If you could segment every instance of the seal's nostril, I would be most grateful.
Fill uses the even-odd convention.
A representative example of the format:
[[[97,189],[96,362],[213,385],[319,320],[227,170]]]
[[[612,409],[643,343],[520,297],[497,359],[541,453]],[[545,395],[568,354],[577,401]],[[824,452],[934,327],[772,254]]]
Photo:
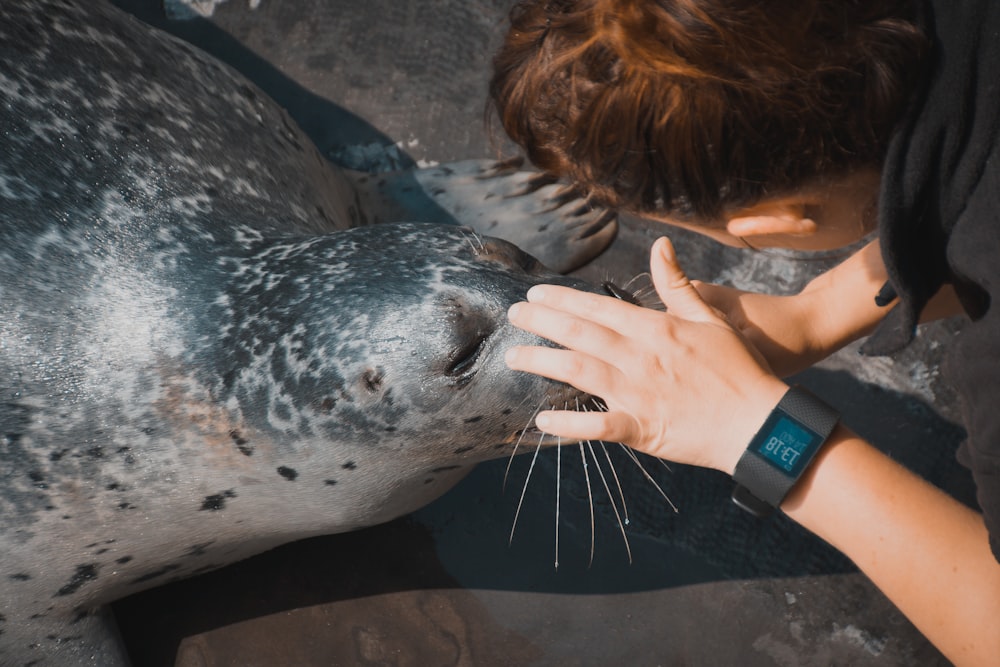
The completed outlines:
[[[610,281],[605,281],[601,284],[603,288],[608,295],[635,305],[641,305],[635,295],[631,292],[618,286],[614,283]]]

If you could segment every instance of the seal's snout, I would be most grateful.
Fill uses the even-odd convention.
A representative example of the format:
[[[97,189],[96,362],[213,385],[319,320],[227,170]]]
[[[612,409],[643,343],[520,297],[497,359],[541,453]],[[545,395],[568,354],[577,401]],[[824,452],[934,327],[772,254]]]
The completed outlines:
[[[595,397],[570,385],[559,382],[552,381],[552,385],[546,392],[543,407],[558,410],[583,411],[600,411],[599,403]]]

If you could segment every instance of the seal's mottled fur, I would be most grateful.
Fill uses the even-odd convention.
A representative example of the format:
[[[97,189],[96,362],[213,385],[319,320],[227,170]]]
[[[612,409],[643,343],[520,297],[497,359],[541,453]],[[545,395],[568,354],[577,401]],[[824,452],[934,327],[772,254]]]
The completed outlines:
[[[502,350],[534,339],[506,324],[505,309],[537,281],[561,281],[515,247],[457,227],[411,224],[355,227],[362,217],[347,185],[280,109],[231,70],[101,3],[50,2],[0,3],[0,480],[0,664],[107,665],[125,662],[103,604],[132,592],[223,565],[290,540],[371,525],[418,508],[454,484],[477,461],[506,454],[538,404],[573,400],[569,389],[505,369]]]

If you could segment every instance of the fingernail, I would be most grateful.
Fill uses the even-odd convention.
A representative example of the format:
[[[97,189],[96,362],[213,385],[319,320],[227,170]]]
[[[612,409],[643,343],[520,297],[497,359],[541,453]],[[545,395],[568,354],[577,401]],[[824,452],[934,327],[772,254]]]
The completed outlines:
[[[536,285],[529,289],[527,293],[527,299],[531,302],[542,302],[545,298],[547,292],[544,286],[538,286]]]
[[[506,364],[510,367],[515,364],[518,356],[518,350],[515,346],[506,350],[504,354],[504,359]]]
[[[545,430],[551,425],[552,421],[551,416],[546,413],[540,413],[536,418],[535,423],[536,427],[540,430]]]
[[[671,243],[666,237],[662,237],[659,242],[661,256],[667,261],[674,264],[675,258],[674,250]]]
[[[512,305],[508,308],[507,314],[508,320],[513,322],[522,309],[520,302]]]

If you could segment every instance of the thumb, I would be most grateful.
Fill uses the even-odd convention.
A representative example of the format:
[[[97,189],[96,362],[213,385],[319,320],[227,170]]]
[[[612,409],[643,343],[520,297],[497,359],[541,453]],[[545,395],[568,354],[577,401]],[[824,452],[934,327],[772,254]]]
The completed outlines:
[[[669,312],[684,319],[700,321],[716,320],[717,316],[713,309],[704,301],[679,265],[671,241],[666,237],[661,237],[652,246],[650,262],[650,270],[654,286],[661,300]]]

